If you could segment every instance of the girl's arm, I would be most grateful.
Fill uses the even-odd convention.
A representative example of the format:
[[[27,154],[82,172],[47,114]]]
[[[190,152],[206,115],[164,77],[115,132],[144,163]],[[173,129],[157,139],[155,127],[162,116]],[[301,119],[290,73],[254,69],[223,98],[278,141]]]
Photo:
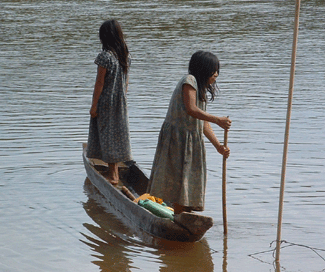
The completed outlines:
[[[221,145],[219,141],[215,135],[214,132],[211,127],[209,122],[208,121],[204,121],[204,125],[203,132],[204,134],[214,146],[220,154],[228,158],[230,153],[230,149],[229,148],[224,146],[225,145]]]
[[[103,89],[105,76],[106,74],[106,68],[104,68],[100,66],[98,66],[97,73],[96,81],[95,83],[92,101],[92,105],[90,110],[90,114],[92,118],[94,118],[98,115],[97,110],[97,105],[98,101]]]
[[[225,129],[229,129],[231,125],[231,121],[229,118],[225,117],[220,117],[214,116],[202,110],[196,106],[196,101],[197,91],[191,86],[187,84],[183,84],[183,99],[185,106],[187,114],[188,114],[193,117],[201,120],[211,122],[216,124],[222,128]]]

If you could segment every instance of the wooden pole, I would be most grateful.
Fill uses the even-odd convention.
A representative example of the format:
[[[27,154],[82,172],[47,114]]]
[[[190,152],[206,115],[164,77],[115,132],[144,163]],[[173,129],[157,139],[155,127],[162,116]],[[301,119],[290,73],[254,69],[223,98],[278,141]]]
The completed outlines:
[[[222,270],[223,272],[227,272],[227,261],[228,263],[227,258],[228,258],[227,255],[228,247],[227,242],[227,238],[228,240],[227,236],[224,236],[223,241],[223,259]]]
[[[226,199],[226,159],[228,159],[224,156],[223,155],[223,159],[222,178],[222,199],[223,217],[224,235],[227,235],[228,230],[227,223],[227,218]],[[226,128],[224,131],[224,146],[227,147],[228,141],[228,131]]]
[[[284,142],[283,156],[282,163],[281,181],[279,201],[278,220],[277,232],[276,249],[276,262],[279,262],[280,257],[281,237],[282,218],[283,210],[284,193],[286,168],[288,148],[289,139],[289,135],[291,115],[292,104],[293,92],[294,81],[295,67],[296,56],[298,35],[299,23],[300,0],[296,0],[295,19],[295,25],[293,39],[292,52],[291,65],[290,78],[288,100],[287,112]]]

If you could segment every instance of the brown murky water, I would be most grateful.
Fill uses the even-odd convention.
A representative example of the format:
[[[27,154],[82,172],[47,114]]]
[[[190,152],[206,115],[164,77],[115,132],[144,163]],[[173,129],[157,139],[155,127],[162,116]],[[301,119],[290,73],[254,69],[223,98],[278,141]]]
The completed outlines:
[[[294,1],[208,1],[168,0],[158,1],[15,1],[3,0],[0,5],[1,22],[0,53],[1,58],[0,123],[0,205],[0,271],[25,271],[248,271],[252,272],[274,271],[272,252],[248,255],[272,249],[269,245],[276,237],[277,212],[286,108],[289,80],[294,12]],[[208,111],[217,115],[230,115],[234,125],[229,133],[229,143],[232,153],[228,161],[228,207],[229,235],[225,240],[222,231],[221,200],[221,158],[207,142],[208,183],[205,214],[214,217],[214,226],[201,242],[193,244],[166,243],[129,228],[109,210],[102,207],[105,200],[87,183],[81,157],[81,143],[87,140],[90,103],[96,70],[93,61],[101,47],[96,34],[102,21],[114,17],[122,23],[133,59],[128,97],[133,156],[146,172],[150,172],[158,135],[174,86],[187,69],[188,60],[193,52],[200,49],[215,51],[221,61],[221,72],[218,82],[221,91],[217,99],[208,106]],[[325,41],[324,22],[325,2],[320,0],[302,1],[293,109],[290,136],[282,238],[290,242],[320,249],[325,249],[325,187],[324,183],[325,155],[324,62]],[[325,271],[325,260],[306,247],[290,246],[281,250],[281,271]],[[216,134],[222,139],[222,131],[215,127]],[[316,251],[325,259],[325,251]]]

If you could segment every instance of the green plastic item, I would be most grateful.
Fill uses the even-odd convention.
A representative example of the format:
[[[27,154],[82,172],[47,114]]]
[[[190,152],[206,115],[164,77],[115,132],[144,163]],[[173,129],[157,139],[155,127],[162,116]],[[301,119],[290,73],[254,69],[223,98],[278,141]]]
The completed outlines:
[[[139,200],[138,204],[151,212],[157,216],[161,217],[162,218],[167,218],[173,221],[174,221],[174,212],[170,210],[162,205],[158,203],[156,203],[148,199],[144,200]]]

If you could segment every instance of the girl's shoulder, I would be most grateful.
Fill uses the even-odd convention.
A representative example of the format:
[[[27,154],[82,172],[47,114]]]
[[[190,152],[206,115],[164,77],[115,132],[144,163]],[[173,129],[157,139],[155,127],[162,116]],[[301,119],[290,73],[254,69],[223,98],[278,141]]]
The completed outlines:
[[[95,62],[95,64],[99,65],[105,68],[109,68],[113,63],[117,64],[118,63],[118,59],[115,56],[113,52],[105,50],[102,50],[97,56],[94,62]]]
[[[113,52],[111,51],[106,50],[102,50],[98,55],[97,57],[110,60],[117,60],[117,58]]]
[[[191,86],[196,90],[198,90],[197,82],[195,77],[193,75],[189,74],[184,76],[183,77],[181,80],[182,84],[181,85],[187,84]]]

